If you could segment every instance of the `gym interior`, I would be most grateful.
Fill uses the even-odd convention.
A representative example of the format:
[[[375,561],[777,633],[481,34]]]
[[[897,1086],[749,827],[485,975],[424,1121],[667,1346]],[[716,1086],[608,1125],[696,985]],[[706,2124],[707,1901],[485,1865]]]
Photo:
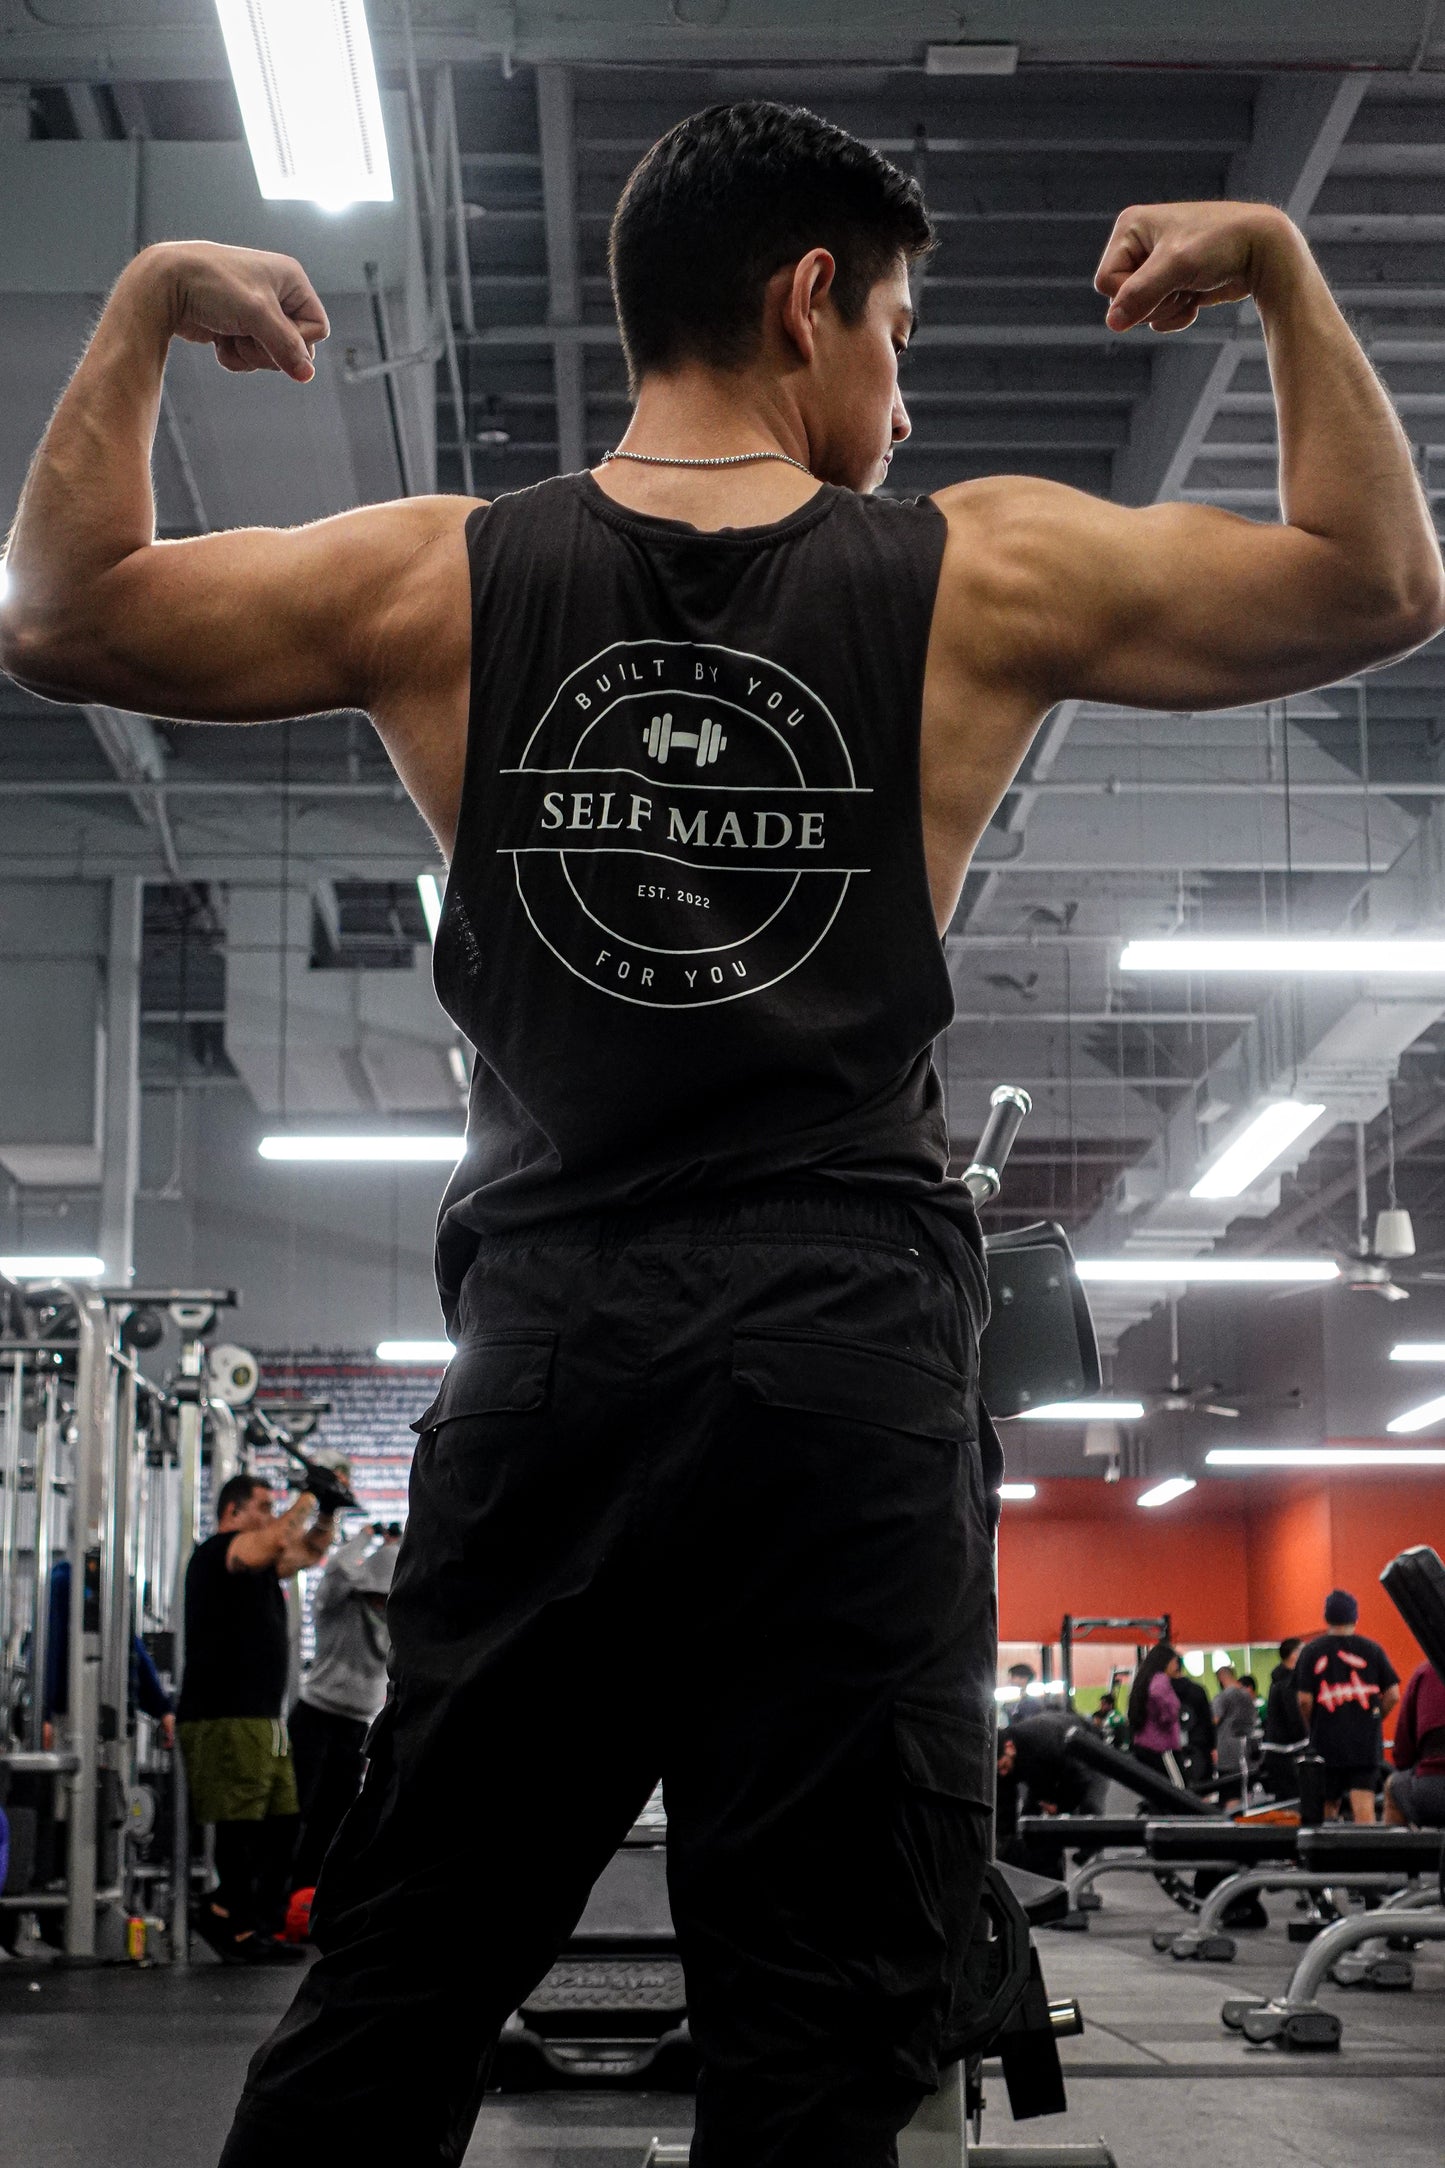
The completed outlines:
[[[1314,691],[1201,717],[1071,700],[1054,708],[982,839],[943,945],[956,1013],[935,1044],[953,1164],[980,1206],[993,1304],[982,1381],[1001,1436],[994,1852],[973,1950],[972,2024],[898,2145],[899,2168],[1359,2168],[1433,2168],[1445,2155],[1445,1775],[1431,1773],[1428,1699],[1445,1644],[1445,645]],[[400,496],[495,497],[596,464],[625,428],[630,393],[607,286],[607,221],[636,160],[683,115],[741,97],[808,105],[918,178],[941,238],[912,281],[918,323],[903,388],[913,425],[884,489],[905,498],[1001,471],[1039,476],[1135,507],[1173,499],[1278,519],[1277,425],[1258,313],[1226,304],[1171,340],[1108,331],[1092,270],[1124,205],[1228,197],[1278,204],[1299,224],[1395,404],[1433,511],[1445,478],[1445,12],[1428,0],[1277,0],[1267,9],[1119,0],[994,0],[965,12],[924,0],[617,0],[594,10],[483,0],[337,0],[362,75],[332,82],[339,47],[304,0],[0,0],[0,505],[8,524],[46,421],[123,266],[149,244],[194,236],[295,255],[324,298],[332,329],[304,399],[271,374],[229,377],[199,345],[172,351],[152,459],[160,536],[294,525]],[[273,1860],[275,1911],[241,1944],[224,1914],[230,1817],[203,1818],[208,1769],[183,1755],[187,1572],[231,1482],[234,1516],[308,1492],[334,1507],[336,1551],[300,1560],[285,1585],[288,1720],[341,1725],[355,1773],[384,1691],[384,1607],[417,1435],[451,1355],[432,1273],[438,1198],[462,1148],[473,1054],[433,993],[431,958],[447,870],[364,714],[209,731],[0,682],[0,2168],[199,2168],[218,2159],[247,2063],[305,1975],[315,1861]],[[467,2168],[635,2168],[689,2158],[697,2068],[666,1883],[667,1801],[646,1804],[556,1961],[501,2030]],[[370,98],[385,141],[363,176],[280,158],[284,100]],[[1365,1745],[1331,1759],[1327,1739],[1329,1633],[1350,1651]],[[369,1687],[326,1698],[339,1567]],[[627,1672],[598,1675],[596,1695],[625,1704],[670,1631],[661,1591]],[[705,769],[718,740],[667,721],[646,756]],[[521,1765],[497,1773],[519,1826],[548,1809]],[[302,1787],[329,1832],[349,1804],[341,1797]],[[255,94],[268,35],[278,107]]]

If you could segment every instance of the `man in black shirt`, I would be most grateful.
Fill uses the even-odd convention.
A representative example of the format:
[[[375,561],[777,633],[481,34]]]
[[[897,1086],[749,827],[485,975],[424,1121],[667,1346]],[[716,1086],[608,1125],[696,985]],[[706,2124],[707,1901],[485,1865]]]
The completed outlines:
[[[1301,1712],[1296,1680],[1296,1664],[1303,1637],[1289,1635],[1279,1643],[1279,1660],[1271,1672],[1263,1721],[1264,1781],[1272,1795],[1280,1799],[1294,1797],[1298,1784],[1294,1750],[1306,1743],[1307,1729]]]
[[[1325,1763],[1326,1817],[1338,1818],[1341,1800],[1348,1796],[1353,1820],[1359,1823],[1374,1823],[1376,1785],[1381,1762],[1380,1724],[1399,1700],[1399,1678],[1382,1646],[1355,1631],[1359,1605],[1351,1593],[1337,1588],[1327,1597],[1324,1609],[1325,1631],[1300,1650],[1296,1667],[1298,1705],[1311,1745]]]
[[[227,1963],[290,1962],[301,1955],[266,1931],[278,1924],[297,1828],[297,1790],[283,1712],[289,1672],[289,1631],[282,1581],[322,1561],[335,1533],[334,1517],[311,1492],[303,1492],[286,1514],[275,1515],[271,1488],[263,1479],[241,1473],[223,1485],[217,1500],[217,1533],[196,1548],[187,1567],[185,1590],[185,1665],[179,1704],[179,1730],[194,1820],[214,1825],[218,1886],[196,1915],[196,1929]]]

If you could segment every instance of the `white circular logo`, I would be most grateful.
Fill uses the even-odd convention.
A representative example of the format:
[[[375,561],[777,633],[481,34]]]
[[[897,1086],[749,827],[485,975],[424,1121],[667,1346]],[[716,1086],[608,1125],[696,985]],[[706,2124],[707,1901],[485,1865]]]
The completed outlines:
[[[534,729],[518,765],[502,772],[504,850],[513,856],[518,893],[538,937],[569,970],[605,994],[650,1007],[688,1009],[739,999],[779,983],[814,951],[833,925],[852,879],[866,872],[863,800],[845,741],[826,704],[794,675],[764,658],[718,645],[656,641],[616,642],[568,676]]]

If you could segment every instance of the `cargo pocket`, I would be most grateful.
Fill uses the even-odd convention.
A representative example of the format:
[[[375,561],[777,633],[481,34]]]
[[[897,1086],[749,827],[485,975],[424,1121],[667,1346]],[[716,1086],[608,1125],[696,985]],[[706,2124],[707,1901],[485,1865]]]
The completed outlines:
[[[420,1437],[465,1417],[531,1411],[541,1408],[548,1401],[557,1335],[551,1331],[519,1332],[466,1341],[454,1354],[431,1406],[410,1426]]]
[[[989,1814],[993,1803],[994,1775],[990,1727],[959,1712],[901,1700],[893,1706],[893,1727],[897,1780],[897,1846],[915,1920],[900,1946],[908,1955],[896,2008],[909,2021],[892,2043],[894,2067],[918,2082],[932,2087],[978,2000],[978,1986],[971,1976],[974,1938],[989,1857]]]
[[[904,1782],[919,1792],[975,1808],[991,1810],[994,1800],[993,1743],[989,1727],[966,1716],[922,1704],[899,1702],[894,1707],[894,1736]]]
[[[732,1375],[735,1388],[772,1407],[821,1414],[918,1436],[955,1442],[973,1440],[975,1432],[966,1380],[956,1372],[892,1348],[818,1333],[739,1332],[734,1336]]]

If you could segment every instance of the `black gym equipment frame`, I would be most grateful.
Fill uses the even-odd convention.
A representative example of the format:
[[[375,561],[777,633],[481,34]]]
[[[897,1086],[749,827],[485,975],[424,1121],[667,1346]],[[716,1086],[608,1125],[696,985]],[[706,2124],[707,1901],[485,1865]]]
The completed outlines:
[[[1127,1617],[1083,1617],[1068,1613],[1063,1616],[1061,1631],[1061,1666],[1065,1706],[1072,1708],[1074,1687],[1073,1650],[1076,1643],[1098,1632],[1111,1630],[1130,1635],[1146,1628],[1152,1631],[1153,1639],[1148,1645],[1135,1641],[1136,1664],[1141,1662],[1149,1647],[1172,1638],[1172,1615],[1165,1613],[1157,1616]]]

